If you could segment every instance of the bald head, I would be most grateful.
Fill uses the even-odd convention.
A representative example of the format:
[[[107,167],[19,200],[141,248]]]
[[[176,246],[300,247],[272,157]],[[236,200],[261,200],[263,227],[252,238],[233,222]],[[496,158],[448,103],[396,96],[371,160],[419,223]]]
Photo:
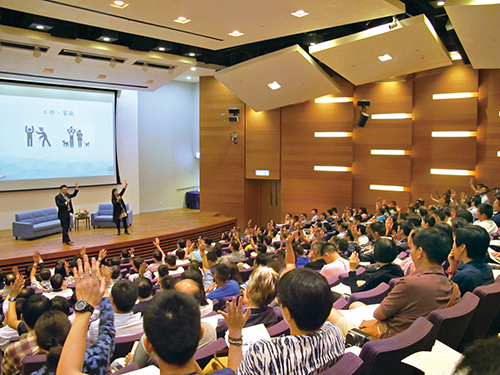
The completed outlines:
[[[199,287],[195,281],[191,279],[184,279],[175,284],[174,289],[182,293],[190,295],[198,299],[199,300],[198,296],[200,293]]]

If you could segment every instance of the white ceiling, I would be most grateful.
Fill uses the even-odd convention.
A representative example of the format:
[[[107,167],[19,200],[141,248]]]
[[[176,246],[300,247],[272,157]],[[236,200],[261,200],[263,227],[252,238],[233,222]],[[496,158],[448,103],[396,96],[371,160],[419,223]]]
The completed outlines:
[[[233,66],[222,70],[216,73],[215,77],[255,111],[259,111],[281,107],[312,99],[324,95],[337,93],[341,90],[329,75],[299,46],[295,45]],[[269,89],[268,84],[275,81],[280,84],[281,88],[275,90]]]
[[[445,9],[472,65],[476,69],[495,69],[500,68],[500,38],[499,34],[500,28],[500,1],[468,0],[446,0]]]
[[[335,0],[331,1],[321,0],[282,0],[278,1],[260,0],[245,1],[223,0],[123,0],[131,5],[122,10],[110,6],[111,0],[67,0],[55,2],[40,0],[1,0],[1,6],[7,8],[40,15],[159,39],[216,50],[279,37],[405,13],[405,5],[399,0]],[[291,13],[302,9],[310,14],[302,18],[293,17]],[[184,24],[173,22],[180,16],[188,17],[192,21]],[[245,33],[239,37],[232,37],[227,34],[235,30]]]
[[[452,61],[446,49],[437,35],[431,24],[423,14],[415,17],[403,20],[395,27],[389,27],[389,24],[383,25],[355,34],[318,44],[309,48],[308,52],[355,85],[359,85],[389,78],[444,66],[451,65]],[[389,53],[393,60],[382,62],[378,57]]]

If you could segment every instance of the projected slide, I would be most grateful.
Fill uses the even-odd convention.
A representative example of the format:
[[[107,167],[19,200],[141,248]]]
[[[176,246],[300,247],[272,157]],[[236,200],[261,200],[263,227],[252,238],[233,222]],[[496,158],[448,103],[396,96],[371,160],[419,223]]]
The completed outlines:
[[[103,184],[116,182],[115,149],[115,130],[114,123],[115,103],[114,92],[96,91],[24,85],[0,84],[0,190],[24,189],[54,187],[61,183],[72,183],[77,180],[82,184]]]

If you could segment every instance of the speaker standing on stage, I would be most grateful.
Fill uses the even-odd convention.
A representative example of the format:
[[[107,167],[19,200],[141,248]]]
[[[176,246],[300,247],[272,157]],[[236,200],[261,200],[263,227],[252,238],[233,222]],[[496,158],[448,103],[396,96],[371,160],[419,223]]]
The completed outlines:
[[[78,193],[78,183],[75,183],[75,189],[73,194],[68,194],[68,189],[66,185],[60,185],[60,193],[55,197],[55,201],[58,208],[58,217],[61,223],[62,229],[62,242],[70,246],[73,243],[70,239],[68,234],[70,223],[70,214],[74,213],[71,198],[75,197]]]
[[[127,211],[125,202],[122,198],[128,185],[127,181],[125,181],[125,185],[119,194],[117,188],[113,188],[112,193],[111,201],[113,205],[113,220],[116,224],[118,232],[117,234],[120,235],[120,220],[123,224],[125,234],[131,234],[128,232],[127,217]]]

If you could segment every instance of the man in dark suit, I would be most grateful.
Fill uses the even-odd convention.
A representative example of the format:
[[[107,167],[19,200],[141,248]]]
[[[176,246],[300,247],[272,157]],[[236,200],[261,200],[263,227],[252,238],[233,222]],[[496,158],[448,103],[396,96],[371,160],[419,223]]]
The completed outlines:
[[[55,201],[58,208],[58,217],[61,223],[62,229],[62,242],[68,245],[72,245],[73,243],[70,239],[68,233],[70,222],[70,214],[74,212],[71,200],[71,198],[75,197],[78,193],[78,182],[75,185],[75,190],[72,194],[68,194],[68,189],[66,185],[60,185],[60,193],[55,197]]]

